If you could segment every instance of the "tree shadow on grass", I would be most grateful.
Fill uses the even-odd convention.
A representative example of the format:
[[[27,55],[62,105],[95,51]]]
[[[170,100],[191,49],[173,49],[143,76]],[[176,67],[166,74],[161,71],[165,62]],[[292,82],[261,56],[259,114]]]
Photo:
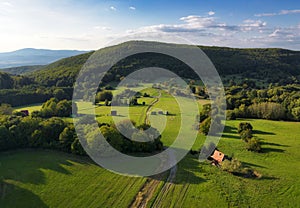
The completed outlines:
[[[267,135],[276,135],[276,134],[272,132],[268,132],[259,130],[253,130],[253,134]]]
[[[237,133],[237,128],[235,127],[230,127],[232,126],[225,125],[224,130],[223,132],[226,133]]]
[[[246,162],[242,162],[242,164],[246,167],[250,168],[253,167],[266,168],[265,166],[258,165],[251,163]]]
[[[262,146],[262,148],[261,152],[264,153],[276,152],[281,153],[285,152],[286,150],[279,148],[277,147],[289,147],[288,145],[284,145],[276,143],[261,141],[261,145],[267,145],[272,147],[266,147]],[[274,148],[275,147],[277,148]]]
[[[264,176],[264,175],[258,180],[279,180],[279,178],[278,177],[270,176]]]
[[[30,191],[14,185],[3,181],[0,181],[0,207],[5,208],[10,208],[12,207],[16,208],[21,207],[19,208],[28,207],[32,207],[45,208],[49,207],[42,201],[40,197]]]
[[[240,136],[236,135],[232,135],[234,134],[237,134],[237,128],[229,126],[226,125],[224,128],[224,130],[222,136],[222,137],[232,139],[240,139]]]
[[[261,141],[262,146],[263,145],[267,145],[279,147],[291,147],[288,145],[284,145],[270,142],[267,142]]]
[[[64,166],[72,166],[76,163],[85,164],[93,163],[87,159],[88,158],[50,150],[43,150],[25,149],[27,150],[11,151],[1,153],[0,162],[0,207],[42,207],[40,208],[48,207],[39,197],[39,196],[28,190],[21,188],[13,183],[28,183],[36,185],[42,184],[46,184],[46,178],[44,170],[54,171],[63,174],[69,175],[72,173]]]
[[[287,150],[277,148],[265,147],[263,147],[261,151],[263,153],[271,153],[272,152],[283,153]]]
[[[82,160],[76,159],[77,157],[69,154],[55,151],[45,150],[22,150],[13,152],[1,153],[2,157],[0,161],[1,164],[0,169],[0,178],[4,179],[8,179],[18,181],[24,183],[29,183],[37,185],[46,183],[46,179],[43,170],[49,170],[61,173],[62,174],[70,175],[71,173],[63,166],[73,166],[72,162],[83,163],[85,162]],[[61,155],[63,157],[57,157],[57,155]],[[6,160],[11,163],[6,163],[5,159]]]
[[[241,137],[239,136],[227,134],[223,134],[222,137],[232,139],[241,139]]]

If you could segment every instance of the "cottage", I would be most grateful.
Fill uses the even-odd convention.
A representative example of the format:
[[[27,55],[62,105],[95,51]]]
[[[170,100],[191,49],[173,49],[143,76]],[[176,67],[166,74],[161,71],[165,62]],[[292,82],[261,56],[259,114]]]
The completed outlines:
[[[218,164],[222,163],[222,162],[225,158],[225,154],[221,152],[216,149],[215,149],[213,153],[210,157],[214,162]]]
[[[117,111],[113,110],[112,112],[111,110],[111,116],[117,116]]]
[[[20,111],[23,115],[24,113],[24,116],[29,116],[29,111],[27,110],[22,110]]]

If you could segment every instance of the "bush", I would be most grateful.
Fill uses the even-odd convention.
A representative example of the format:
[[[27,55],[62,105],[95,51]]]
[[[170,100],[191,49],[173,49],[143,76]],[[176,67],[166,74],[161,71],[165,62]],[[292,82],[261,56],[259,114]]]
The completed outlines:
[[[228,172],[233,173],[239,173],[241,171],[242,167],[242,163],[236,159],[235,158],[230,161],[231,160],[224,160],[221,164],[221,169]]]
[[[246,145],[246,149],[250,151],[259,152],[261,151],[261,145],[259,140],[255,138],[251,138],[250,141],[249,139]]]
[[[252,134],[252,130],[248,129],[245,129],[247,130],[242,130],[244,131],[240,132],[241,139],[246,142],[248,142],[248,140],[249,140],[253,137]]]
[[[232,110],[227,110],[226,113],[227,113],[226,118],[228,120],[236,120],[236,116],[237,117],[235,112]]]
[[[240,134],[242,131],[247,130],[251,131],[251,134],[253,129],[253,128],[251,124],[247,122],[241,122],[238,127],[238,133]]]
[[[211,122],[211,118],[209,117],[207,118],[201,123],[199,128],[200,132],[204,134],[205,135],[207,135],[210,129]]]

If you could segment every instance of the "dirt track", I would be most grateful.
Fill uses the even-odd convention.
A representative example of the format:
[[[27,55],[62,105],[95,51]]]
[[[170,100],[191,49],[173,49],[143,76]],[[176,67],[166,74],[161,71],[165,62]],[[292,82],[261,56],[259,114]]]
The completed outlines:
[[[158,187],[161,181],[164,177],[164,173],[157,175],[152,178],[148,178],[147,180],[138,193],[135,197],[130,206],[128,207],[133,208],[145,208],[150,200],[151,200],[155,191]],[[170,169],[170,172],[168,177],[161,190],[158,194],[154,202],[152,207],[159,207],[161,201],[164,197],[164,196],[170,188],[170,187],[174,180],[176,176],[177,167],[176,165]],[[149,119],[148,118],[150,113],[150,109],[152,108],[154,104],[158,102],[160,97],[161,97],[161,93],[159,90],[159,94],[156,98],[149,106],[146,111],[147,115],[145,119],[145,123],[149,123]],[[175,156],[171,150],[168,157],[172,160],[176,160]],[[163,165],[163,160],[162,163]]]

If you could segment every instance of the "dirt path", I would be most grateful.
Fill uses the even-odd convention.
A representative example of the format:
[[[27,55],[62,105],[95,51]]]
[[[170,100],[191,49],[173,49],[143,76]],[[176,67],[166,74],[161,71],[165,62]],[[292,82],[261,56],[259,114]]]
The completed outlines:
[[[150,200],[151,200],[155,191],[158,187],[160,183],[163,179],[164,177],[164,173],[157,175],[152,178],[148,178],[147,180],[138,193],[134,199],[129,207],[132,208],[145,208]],[[170,172],[168,177],[160,192],[156,198],[154,202],[152,207],[159,207],[160,204],[173,182],[176,176],[177,167],[176,165],[170,169]],[[149,124],[149,119],[150,111],[154,104],[158,102],[160,97],[161,97],[161,93],[159,90],[159,94],[156,98],[148,107],[146,111],[146,115],[145,122],[147,124]],[[174,153],[170,150],[169,158],[171,158],[171,160],[176,160]],[[163,160],[162,163],[163,165]]]
[[[151,113],[150,111],[153,106],[158,102],[159,102],[159,100],[161,96],[161,91],[159,91],[159,94],[153,102],[149,104],[148,108],[147,106],[145,121],[145,122],[143,123],[148,124],[150,123],[149,118],[150,113]]]
[[[174,180],[175,180],[177,170],[177,166],[175,164],[170,170],[170,172],[166,182],[165,183],[160,192],[157,196],[152,206],[153,207],[160,207],[162,201],[167,193],[170,189],[172,185]],[[172,160],[176,160],[175,156],[173,152],[170,152],[169,156],[171,159]]]

